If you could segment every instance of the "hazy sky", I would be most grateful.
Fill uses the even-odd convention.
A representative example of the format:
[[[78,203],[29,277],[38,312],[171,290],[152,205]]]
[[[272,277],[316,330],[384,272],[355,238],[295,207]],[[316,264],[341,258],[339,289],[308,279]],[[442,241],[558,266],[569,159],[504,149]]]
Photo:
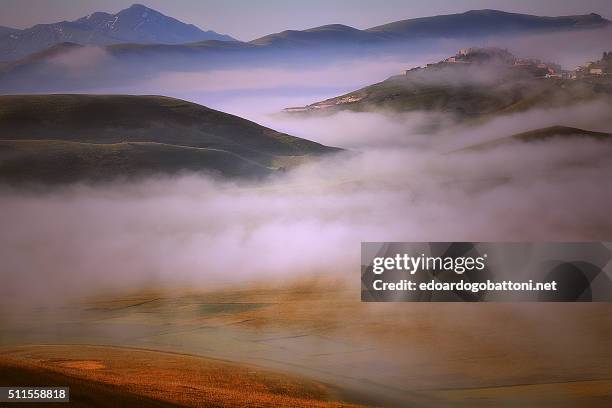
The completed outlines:
[[[341,23],[360,28],[365,28],[407,18],[461,12],[472,9],[494,8],[507,11],[545,15],[558,15],[598,13],[612,20],[612,0],[583,0],[579,1],[557,0],[366,0],[183,0],[147,0],[140,3],[181,20],[198,25],[202,29],[209,29],[232,36],[241,40],[250,40],[271,33],[289,29],[303,29],[331,23]],[[22,28],[36,24],[75,19],[96,11],[116,12],[132,4],[133,0],[0,0],[0,25]]]

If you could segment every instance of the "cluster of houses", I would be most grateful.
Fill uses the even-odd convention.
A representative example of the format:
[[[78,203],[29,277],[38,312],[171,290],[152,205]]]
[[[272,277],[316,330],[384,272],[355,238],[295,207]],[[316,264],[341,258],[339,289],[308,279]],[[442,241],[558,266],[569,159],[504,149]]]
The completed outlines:
[[[608,52],[604,52],[601,60],[593,62],[594,61],[590,61],[582,65],[577,67],[573,72],[572,70],[574,80],[576,78],[592,76],[612,75],[612,51]]]
[[[527,59],[517,58],[506,49],[493,47],[481,48],[474,47],[461,49],[457,54],[446,59],[438,63],[431,64],[427,64],[427,68],[434,67],[441,67],[447,64],[473,64],[492,63],[497,65],[511,68],[524,70],[539,78],[574,79],[582,78],[591,76],[608,75],[612,75],[612,52],[604,52],[602,60],[595,62],[589,62],[571,71],[564,70],[557,64],[546,62],[536,59]],[[404,71],[405,75],[424,68],[419,67]]]

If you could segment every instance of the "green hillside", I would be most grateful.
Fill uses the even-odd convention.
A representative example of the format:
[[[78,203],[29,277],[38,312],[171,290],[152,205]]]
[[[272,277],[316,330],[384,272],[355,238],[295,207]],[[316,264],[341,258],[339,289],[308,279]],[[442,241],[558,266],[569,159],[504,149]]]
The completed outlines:
[[[394,76],[382,82],[365,87],[356,91],[299,108],[288,108],[286,112],[305,113],[331,113],[344,110],[361,112],[366,111],[389,110],[396,112],[425,111],[434,111],[452,114],[459,119],[483,119],[497,115],[525,111],[534,107],[550,108],[570,105],[578,102],[591,100],[601,97],[612,97],[612,79],[607,76],[574,80],[566,80],[538,78],[517,70],[501,68],[471,67],[459,64],[453,65],[445,64],[438,67],[430,67],[406,74]]]
[[[157,173],[162,174],[174,174],[185,171],[204,171],[230,177],[253,176],[264,176],[272,173],[274,169],[226,151],[213,149],[188,147],[148,142],[129,142],[110,144],[97,144],[76,142],[33,140],[19,141],[1,140],[0,145],[0,180],[15,182],[27,182],[38,181],[47,183],[70,182],[81,180],[101,181],[118,177],[127,178]]]
[[[105,179],[155,173],[175,173],[181,171],[205,171],[230,176],[261,176],[277,170],[276,163],[292,161],[287,159],[310,157],[338,150],[275,131],[241,118],[178,99],[156,96],[102,95],[17,95],[13,96],[0,96],[0,179],[11,181],[72,181],[84,179]]]

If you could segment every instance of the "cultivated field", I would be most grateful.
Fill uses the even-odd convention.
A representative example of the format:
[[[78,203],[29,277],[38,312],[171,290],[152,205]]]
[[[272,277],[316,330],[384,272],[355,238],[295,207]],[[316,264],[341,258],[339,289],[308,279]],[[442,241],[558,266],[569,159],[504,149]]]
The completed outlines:
[[[200,290],[180,289],[98,297],[58,309],[41,310],[25,319],[14,313],[10,322],[5,314],[1,341],[7,347],[4,356],[60,373],[116,386],[148,398],[188,404],[205,395],[223,395],[222,401],[245,401],[244,389],[258,390],[257,401],[273,401],[292,406],[311,400],[323,405],[339,401],[375,406],[546,407],[609,407],[612,403],[612,352],[608,346],[612,340],[611,304],[420,304],[410,303],[368,304],[359,302],[358,289],[340,280],[314,279],[299,282],[253,283],[238,287]],[[92,347],[22,348],[22,344],[100,344],[192,354],[237,363],[233,366],[214,360],[145,351]]]
[[[241,407],[246,406],[267,407],[280,406],[303,407],[330,407],[349,406],[335,401],[329,388],[319,383],[294,376],[246,365],[240,365],[187,355],[126,348],[79,345],[44,345],[4,349],[0,362],[0,384],[5,385],[70,385],[72,403],[81,406],[107,406],[110,398],[115,406],[164,406],[169,405],[219,407]]]

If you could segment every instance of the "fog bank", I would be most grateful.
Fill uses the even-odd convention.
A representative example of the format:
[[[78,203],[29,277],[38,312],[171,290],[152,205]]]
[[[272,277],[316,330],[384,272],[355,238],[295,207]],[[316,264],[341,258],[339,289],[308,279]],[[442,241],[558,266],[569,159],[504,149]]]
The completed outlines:
[[[139,182],[72,186],[39,192],[3,188],[0,194],[0,253],[3,281],[0,291],[4,301],[35,303],[56,302],[73,295],[87,295],[100,291],[163,285],[186,285],[204,288],[211,284],[273,279],[287,279],[314,274],[338,275],[358,279],[360,241],[524,241],[609,240],[612,236],[609,205],[612,200],[612,144],[588,139],[560,138],[538,143],[512,143],[484,151],[449,153],[454,148],[508,135],[518,130],[555,122],[559,117],[584,119],[579,106],[576,110],[528,112],[477,127],[453,125],[448,118],[429,115],[340,114],[322,119],[278,118],[277,128],[296,130],[324,143],[350,148],[344,153],[307,164],[265,182],[250,184],[217,180],[199,174],[172,178],[158,177]],[[589,108],[591,128],[609,128],[609,105],[595,104]],[[432,120],[450,123],[437,132],[423,131]]]

